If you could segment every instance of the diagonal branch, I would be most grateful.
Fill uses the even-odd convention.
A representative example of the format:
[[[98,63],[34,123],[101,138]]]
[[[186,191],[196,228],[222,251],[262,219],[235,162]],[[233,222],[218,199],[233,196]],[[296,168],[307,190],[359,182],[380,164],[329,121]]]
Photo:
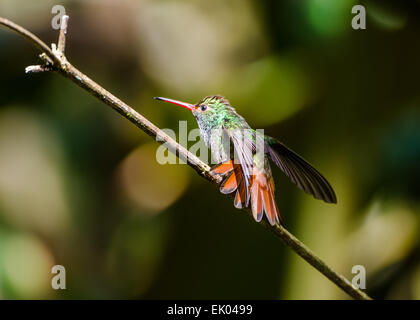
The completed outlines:
[[[58,45],[53,44],[51,49],[41,40],[29,31],[7,19],[0,17],[0,25],[3,25],[25,37],[35,45],[42,53],[40,56],[45,63],[42,65],[30,66],[26,68],[26,72],[41,72],[53,70],[68,78],[97,98],[115,110],[120,114],[157,141],[166,145],[170,151],[186,162],[203,177],[211,182],[219,184],[221,180],[220,176],[215,175],[210,172],[210,167],[186,149],[148,120],[128,105],[106,90],[81,72],[68,62],[64,54],[65,44],[65,38],[67,30],[68,16],[63,16]],[[267,221],[263,220],[263,224],[300,256],[325,276],[353,298],[363,300],[370,300],[371,298],[365,293],[359,289],[354,287],[345,277],[337,273],[322,260],[311,250],[281,225],[271,226]]]

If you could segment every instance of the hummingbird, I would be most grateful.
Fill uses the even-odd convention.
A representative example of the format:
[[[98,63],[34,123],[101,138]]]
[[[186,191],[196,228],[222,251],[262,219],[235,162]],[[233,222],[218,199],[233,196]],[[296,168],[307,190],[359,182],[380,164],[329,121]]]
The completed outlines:
[[[310,164],[280,141],[251,128],[244,118],[238,114],[227,99],[220,95],[211,95],[204,98],[197,103],[193,104],[162,97],[155,97],[156,100],[160,100],[180,106],[190,110],[197,121],[201,137],[211,152],[212,157],[216,164],[211,168],[211,172],[223,177],[220,187],[220,191],[225,194],[236,192],[234,199],[234,207],[239,208],[250,207],[254,218],[257,222],[261,221],[264,215],[272,226],[281,223],[281,217],[275,199],[275,186],[269,159],[273,161],[297,187],[316,198],[329,203],[337,203],[336,194],[326,178]]]

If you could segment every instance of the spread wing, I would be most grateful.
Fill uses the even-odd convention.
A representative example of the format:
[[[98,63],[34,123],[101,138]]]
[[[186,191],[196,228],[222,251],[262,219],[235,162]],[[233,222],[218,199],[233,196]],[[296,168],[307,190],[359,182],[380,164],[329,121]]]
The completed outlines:
[[[337,199],[334,191],[328,181],[311,165],[308,162],[277,140],[266,136],[265,140],[266,144],[265,151],[273,161],[290,179],[294,183],[302,190],[312,195],[317,199],[321,199],[328,203],[336,203]]]

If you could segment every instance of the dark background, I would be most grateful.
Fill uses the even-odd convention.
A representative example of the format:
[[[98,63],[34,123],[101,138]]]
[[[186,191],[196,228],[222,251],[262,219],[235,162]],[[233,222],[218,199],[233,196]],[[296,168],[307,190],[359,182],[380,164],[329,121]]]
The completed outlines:
[[[367,30],[352,30],[351,25],[353,0],[181,1],[46,1],[0,0],[0,15],[23,25],[49,44],[56,41],[58,32],[51,27],[53,4],[63,4],[70,19],[66,55],[73,64],[160,127],[178,131],[179,120],[187,120],[189,129],[197,127],[194,118],[184,109],[154,101],[152,96],[163,96],[194,102],[209,94],[225,95],[254,128],[264,128],[267,134],[279,138],[315,165],[330,181],[338,196],[338,205],[327,205],[301,192],[276,168],[277,201],[287,228],[342,274],[351,279],[353,265],[364,265],[367,273],[367,291],[375,298],[420,299],[419,181],[420,177],[420,62],[420,1],[363,1],[367,11]],[[231,200],[185,165],[159,165],[156,161],[157,143],[109,108],[69,81],[54,73],[25,75],[24,68],[39,61],[31,43],[0,27],[0,298],[88,298],[342,299],[349,298],[243,211],[236,210]],[[51,267],[57,263],[66,267],[67,290],[51,290]]]

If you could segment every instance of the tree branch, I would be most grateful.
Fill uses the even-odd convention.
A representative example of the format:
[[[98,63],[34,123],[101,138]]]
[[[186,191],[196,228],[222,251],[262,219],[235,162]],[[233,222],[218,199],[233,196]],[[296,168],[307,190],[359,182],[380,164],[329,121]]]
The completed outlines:
[[[65,50],[66,36],[68,24],[69,16],[65,15],[60,19],[62,19],[61,23],[59,36],[58,43],[58,48],[59,52],[63,53],[63,55]]]
[[[7,19],[0,17],[0,25],[3,25],[25,37],[37,47],[42,53],[40,56],[44,63],[43,65],[30,66],[26,68],[26,73],[35,72],[43,72],[53,70],[68,78],[94,96],[105,103],[146,133],[161,143],[165,143],[169,150],[174,153],[194,169],[203,177],[211,182],[219,184],[222,178],[210,172],[210,167],[186,149],[148,120],[128,105],[106,90],[81,72],[68,62],[64,53],[68,20],[68,16],[62,16],[58,47],[54,43],[51,49],[41,40],[29,31]],[[371,299],[368,295],[359,289],[354,287],[345,277],[337,273],[323,261],[311,250],[281,225],[271,226],[265,219],[261,222],[284,242],[288,246],[300,256],[335,284],[352,297],[356,299],[367,300]]]

